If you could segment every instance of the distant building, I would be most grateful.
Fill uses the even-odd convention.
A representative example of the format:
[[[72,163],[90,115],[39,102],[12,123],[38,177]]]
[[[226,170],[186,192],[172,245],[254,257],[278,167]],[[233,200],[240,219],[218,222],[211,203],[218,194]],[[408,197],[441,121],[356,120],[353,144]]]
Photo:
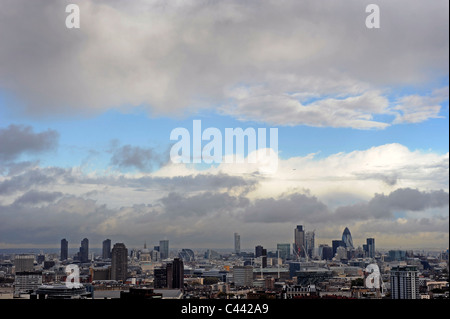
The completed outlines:
[[[374,258],[375,256],[375,239],[373,238],[367,238],[366,241],[366,253],[367,257]]]
[[[389,260],[392,261],[405,261],[406,259],[406,251],[400,250],[391,250],[388,252]]]
[[[419,290],[419,281],[417,268],[414,266],[400,266],[390,269],[390,275],[391,299],[420,299]]]
[[[169,241],[167,240],[161,240],[160,243],[159,247],[159,251],[161,255],[161,259],[164,259],[162,260],[169,258]]]
[[[81,263],[85,263],[89,261],[89,240],[86,238],[84,238],[81,242],[81,244],[78,255],[78,259]]]
[[[236,254],[240,254],[240,235],[238,233],[234,233],[234,245],[235,249],[234,250]]]
[[[325,244],[326,245],[320,245],[319,248],[319,255],[321,259],[326,260],[332,260],[333,256],[334,258],[333,251],[332,247],[329,246]]]
[[[34,255],[26,254],[22,254],[18,255],[15,255],[14,261],[15,271],[16,273],[21,272],[32,272],[34,269]]]
[[[126,247],[123,243],[116,243],[112,249],[111,272],[111,279],[119,281],[120,280],[124,281],[127,279],[128,265],[128,251]]]
[[[190,249],[183,249],[179,252],[178,257],[180,258],[184,261],[182,262],[192,262],[196,259],[195,258],[194,252]]]
[[[313,231],[309,231],[305,233],[305,238],[306,246],[305,244],[307,254],[310,258],[314,257],[315,241],[315,232]]]
[[[288,243],[281,243],[277,244],[277,250],[279,254],[279,258],[280,258],[283,260],[287,260],[291,258],[290,253],[291,245]]]
[[[295,258],[305,257],[306,255],[305,249],[306,245],[305,238],[305,232],[302,225],[297,225],[297,226],[294,230],[294,246],[293,248],[294,252],[293,251]]]
[[[167,263],[165,267],[157,268],[154,269],[154,288],[180,289],[184,288],[184,265],[182,260],[176,257],[171,263]]]
[[[255,258],[261,257],[263,254],[263,248],[264,250],[263,246],[259,245],[255,247]]]
[[[237,266],[233,267],[233,279],[236,287],[249,287],[253,286],[253,267],[251,266]]]
[[[339,247],[345,247],[345,245],[342,240],[333,240],[332,243],[332,248],[333,258],[336,254],[338,246]]]
[[[68,242],[65,238],[61,240],[60,260],[63,261],[68,259]]]
[[[350,232],[347,226],[344,230],[342,237],[342,241],[344,245],[344,247],[348,249],[349,250],[354,248],[352,237]]]
[[[103,241],[102,250],[102,259],[111,259],[111,240],[109,239],[107,239]]]

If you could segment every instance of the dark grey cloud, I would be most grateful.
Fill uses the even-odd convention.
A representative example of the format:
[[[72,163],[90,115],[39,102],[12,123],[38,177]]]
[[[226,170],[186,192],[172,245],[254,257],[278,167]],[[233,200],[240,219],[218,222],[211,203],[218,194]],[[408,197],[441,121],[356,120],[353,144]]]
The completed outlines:
[[[122,169],[136,169],[140,171],[151,171],[153,168],[158,167],[165,163],[161,155],[157,153],[154,149],[150,148],[144,148],[136,146],[129,145],[125,145],[114,149],[112,152],[111,163],[112,164]]]
[[[369,219],[373,218],[378,219],[392,218],[395,211],[399,211],[403,212],[408,211],[422,211],[431,208],[441,208],[449,205],[449,194],[442,190],[426,192],[415,189],[407,188],[402,188],[394,191],[388,195],[380,194],[375,194],[373,198],[367,203],[360,203],[353,205],[340,207],[335,210],[335,217],[339,219],[349,220],[353,219],[357,220],[362,219]]]
[[[258,199],[248,206],[244,212],[242,217],[243,221],[248,222],[279,223],[291,222],[296,223],[307,222],[311,223],[327,219],[330,213],[326,205],[319,201],[316,197],[302,194],[295,193],[277,198],[270,198]]]
[[[33,190],[27,192],[18,198],[14,201],[14,205],[30,205],[46,203],[53,202],[57,199],[63,196],[63,193],[59,192],[48,192]]]
[[[28,169],[18,175],[10,176],[4,180],[0,181],[0,195],[8,195],[13,194],[20,191],[26,191],[30,189],[35,187],[39,187],[47,185],[55,185],[56,181],[63,176],[67,174],[68,171],[64,169],[55,167],[50,167],[48,168],[36,168]]]
[[[54,149],[55,149],[58,143],[59,134],[57,131],[49,129],[46,131],[38,133],[34,133],[32,126],[14,125],[10,125],[6,128],[0,128],[0,161],[9,161],[14,160],[23,154],[36,154]]]

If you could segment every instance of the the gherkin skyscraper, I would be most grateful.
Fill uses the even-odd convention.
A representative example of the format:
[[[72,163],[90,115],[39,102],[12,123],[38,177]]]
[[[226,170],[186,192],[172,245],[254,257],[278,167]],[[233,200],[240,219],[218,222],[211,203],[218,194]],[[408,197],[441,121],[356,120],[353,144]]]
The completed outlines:
[[[352,237],[350,232],[348,228],[349,227],[346,227],[343,233],[342,237],[342,241],[347,249],[354,249]]]

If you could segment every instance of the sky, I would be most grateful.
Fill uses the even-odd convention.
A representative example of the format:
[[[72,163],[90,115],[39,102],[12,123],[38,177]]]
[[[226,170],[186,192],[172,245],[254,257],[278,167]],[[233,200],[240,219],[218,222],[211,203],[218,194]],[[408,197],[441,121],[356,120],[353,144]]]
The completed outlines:
[[[377,0],[380,11],[380,28],[367,28],[367,1],[271,1],[165,0],[110,1],[0,0],[0,230],[0,248],[58,247],[61,239],[66,238],[71,248],[79,247],[82,238],[89,238],[91,247],[99,247],[106,237],[131,247],[156,244],[169,238],[171,248],[233,248],[235,231],[241,235],[241,247],[251,250],[258,244],[271,249],[278,243],[293,243],[295,225],[303,225],[307,231],[315,231],[316,245],[340,239],[346,226],[350,229],[355,246],[363,246],[367,237],[375,238],[378,249],[448,249],[449,234],[449,5],[447,1]],[[195,145],[194,121],[201,120],[201,132],[213,127],[221,133],[220,162],[176,163],[169,154],[178,140],[169,139],[173,130],[184,127],[190,134],[190,147]],[[266,129],[267,147],[272,153],[269,161],[252,162],[252,152],[225,149],[226,128],[255,129]],[[66,28],[66,6],[72,2],[80,7],[80,28]],[[269,142],[271,128],[278,129],[277,148]]]

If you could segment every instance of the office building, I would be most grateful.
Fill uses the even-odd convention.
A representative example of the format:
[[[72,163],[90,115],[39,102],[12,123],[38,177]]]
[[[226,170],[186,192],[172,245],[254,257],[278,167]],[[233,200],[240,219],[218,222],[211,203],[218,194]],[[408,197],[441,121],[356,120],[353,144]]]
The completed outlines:
[[[236,254],[240,254],[240,235],[238,233],[234,233],[234,250]]]
[[[15,255],[14,262],[15,269],[15,273],[24,272],[32,272],[34,269],[34,255],[26,254],[23,254],[19,255]]]
[[[235,286],[236,287],[249,287],[253,286],[253,267],[251,266],[234,266],[233,269],[233,278]]]
[[[171,262],[167,263],[165,267],[157,268],[154,269],[154,288],[184,289],[184,266],[183,262],[180,258],[176,258]]]
[[[319,255],[322,260],[332,260],[333,256],[334,258],[333,252],[333,248],[325,244],[326,245],[320,245],[319,248]]]
[[[102,246],[102,259],[111,259],[111,240],[109,239],[107,239],[103,241]]]
[[[67,260],[68,258],[68,242],[65,238],[61,240],[60,258],[61,261]]]
[[[373,238],[367,238],[366,241],[366,253],[367,257],[374,258],[375,256],[375,239]]]
[[[167,278],[167,271],[166,267],[162,268],[155,268],[154,271],[154,287],[155,289],[162,288],[166,288],[168,287]]]
[[[342,240],[333,240],[332,243],[332,248],[333,258],[336,254],[338,246],[339,247],[345,247],[345,245]]]
[[[414,266],[399,266],[397,267],[393,267],[390,271],[391,299],[420,299],[419,290],[419,281],[417,268]]]
[[[255,247],[255,258],[257,258],[263,256],[263,248],[264,250],[263,246],[259,245]]]
[[[306,255],[305,249],[306,245],[305,240],[305,232],[302,225],[298,225],[294,230],[294,245],[293,250],[294,255],[297,259],[301,257],[305,257]]]
[[[81,263],[85,263],[89,261],[89,240],[86,238],[84,238],[81,242],[81,244],[78,255],[78,259]]]
[[[290,259],[290,253],[291,245],[288,243],[281,243],[277,244],[277,249],[279,256],[277,256],[283,260],[287,260]]]
[[[169,285],[169,288],[175,289],[179,289],[184,288],[184,265],[182,260],[178,258],[174,258],[173,262],[171,264],[170,262],[172,275],[171,285]],[[169,275],[169,271],[168,274],[168,278],[170,278]]]
[[[350,232],[348,228],[346,227],[344,230],[342,237],[343,246],[348,250],[354,249],[354,247],[352,237]]]
[[[306,252],[310,258],[314,257],[315,253],[314,254],[315,244],[315,232],[313,231],[309,231],[305,233],[305,238],[306,246],[305,244],[306,250]]]
[[[402,250],[391,250],[388,252],[389,260],[392,261],[405,261],[406,259],[406,251]]]
[[[126,247],[123,243],[116,243],[112,249],[111,272],[111,280],[125,281],[127,279],[128,265],[128,251]]]
[[[169,241],[167,240],[161,240],[159,246],[159,251],[161,255],[161,259],[163,260],[169,258]]]

